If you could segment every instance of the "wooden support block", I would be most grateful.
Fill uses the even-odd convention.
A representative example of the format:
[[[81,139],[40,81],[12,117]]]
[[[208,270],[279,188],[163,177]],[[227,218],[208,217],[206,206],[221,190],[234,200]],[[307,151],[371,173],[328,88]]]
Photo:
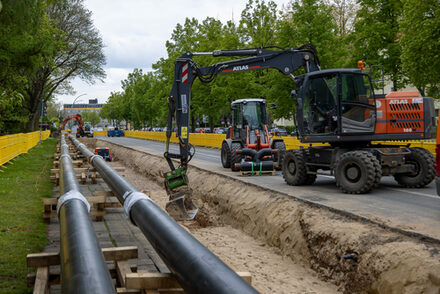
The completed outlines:
[[[84,186],[86,183],[86,177],[87,179],[85,172],[81,173],[81,182]]]
[[[97,182],[97,176],[96,172],[92,172],[89,176],[93,184],[96,184]]]
[[[50,198],[43,198],[43,201],[44,205],[56,205],[58,202],[58,197],[54,198],[54,197]]]
[[[131,273],[126,275],[126,287],[130,289],[150,289],[171,288],[181,288],[180,284],[177,281],[171,274],[159,273]]]
[[[106,261],[118,261],[132,259],[136,259],[138,256],[138,250],[136,246],[126,246],[122,247],[101,248]],[[53,265],[60,265],[60,257],[59,252],[44,252],[42,253],[33,253],[27,255],[27,266],[36,268],[41,267],[45,267]]]
[[[53,265],[59,265],[60,263],[60,259],[59,252],[43,252],[41,253],[33,253],[29,254],[26,256],[27,262],[27,267],[32,267],[36,268],[43,267],[47,267]]]
[[[173,274],[167,273],[131,273],[126,275],[126,288],[131,289],[144,289],[148,290],[167,289],[177,289],[182,288],[178,282],[174,277]],[[248,272],[237,272],[238,275],[244,279],[247,283],[251,284],[251,274]]]
[[[95,191],[93,195],[96,196],[102,196],[100,195],[109,196],[115,196],[113,192],[111,191]]]
[[[106,261],[116,261],[132,259],[136,259],[138,256],[138,248],[135,246],[123,246],[125,247],[121,247],[103,248],[102,250],[104,257]]]
[[[81,173],[86,172],[90,169],[86,168],[74,168],[74,172],[77,173]],[[60,171],[61,170],[57,169],[53,168],[55,169],[50,169],[50,173],[53,174],[59,173]]]
[[[104,196],[92,196],[90,197],[85,197],[88,202],[92,205],[93,204],[105,203],[106,201],[106,197]]]
[[[58,186],[59,184],[59,173],[55,175],[55,185]]]
[[[124,260],[120,261],[116,261],[116,268],[118,276],[118,279],[122,287],[125,287],[126,283],[126,275],[132,273],[132,272],[127,260]]]
[[[36,294],[43,294],[48,293],[49,285],[49,268],[50,267],[47,266],[43,267],[38,267],[34,286],[34,290],[33,293]]]
[[[128,289],[124,287],[119,287],[121,288],[116,288],[116,293],[119,294],[142,294],[141,290],[133,289]]]

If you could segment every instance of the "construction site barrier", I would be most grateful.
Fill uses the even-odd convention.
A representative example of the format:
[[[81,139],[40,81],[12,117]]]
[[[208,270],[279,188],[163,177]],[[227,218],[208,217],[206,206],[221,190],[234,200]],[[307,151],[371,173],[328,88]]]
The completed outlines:
[[[0,166],[21,154],[26,153],[32,148],[37,145],[39,141],[47,139],[50,135],[50,131],[49,130],[45,131],[38,131],[27,133],[21,133],[10,135],[0,136]]]
[[[201,146],[220,149],[223,141],[226,137],[226,134],[195,133],[189,133],[189,143],[195,146]],[[409,145],[409,147],[420,147],[426,149],[435,155],[436,140],[415,140],[393,141],[378,141],[372,143],[391,145]],[[166,132],[135,131],[125,131],[125,136],[129,137],[166,142]],[[286,136],[278,136],[272,138],[283,139],[287,149],[298,149],[302,147],[307,147],[311,145],[310,143],[301,143],[296,137]],[[175,133],[173,131],[170,142],[174,143],[178,143]],[[325,146],[329,144],[317,143],[313,143],[312,146]]]
[[[94,131],[93,134],[94,137],[99,136],[107,136],[108,132],[106,131]]]

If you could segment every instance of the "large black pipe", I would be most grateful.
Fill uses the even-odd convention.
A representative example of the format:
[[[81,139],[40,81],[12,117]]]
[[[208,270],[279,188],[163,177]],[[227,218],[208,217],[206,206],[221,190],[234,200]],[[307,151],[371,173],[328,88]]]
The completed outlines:
[[[62,293],[115,293],[115,288],[112,282],[111,277],[93,228],[89,218],[89,207],[86,199],[80,192],[78,182],[76,178],[71,159],[69,155],[69,148],[66,143],[63,135],[61,135],[60,178],[60,190],[61,196],[59,200],[57,209],[60,225],[60,241],[61,277],[61,287]]]
[[[105,162],[101,157],[94,155],[82,144],[72,136],[70,138],[75,145],[88,159],[91,164],[100,174],[124,206],[125,213],[134,224],[138,226],[160,256],[174,274],[184,289],[188,293],[207,294],[205,293],[218,294],[235,293],[245,294],[258,292],[241,278],[210,251],[179,225],[160,208],[147,196],[139,191]]]

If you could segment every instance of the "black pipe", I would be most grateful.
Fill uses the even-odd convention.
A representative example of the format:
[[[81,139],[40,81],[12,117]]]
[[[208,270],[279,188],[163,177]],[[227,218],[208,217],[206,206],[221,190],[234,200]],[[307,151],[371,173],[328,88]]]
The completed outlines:
[[[205,294],[210,293],[215,294],[238,293],[236,294],[258,293],[255,289],[242,279],[216,256],[179,225],[160,208],[147,196],[139,191],[105,162],[102,157],[94,155],[82,144],[72,136],[69,137],[75,145],[88,159],[91,164],[100,174],[124,206],[125,213],[135,225],[139,227],[159,255],[167,265],[187,293]]]
[[[89,207],[87,201],[79,191],[79,185],[75,175],[71,159],[69,155],[69,148],[65,142],[64,135],[61,135],[60,178],[60,190],[61,196],[59,200],[57,209],[60,225],[60,242],[61,278],[61,287],[62,293],[116,293],[100,247],[89,218]]]
[[[263,171],[272,171],[274,168],[274,162],[272,161],[268,161],[252,162],[246,161],[244,162],[235,164],[235,168],[242,171],[254,171],[256,175],[257,174],[258,174],[260,170]]]

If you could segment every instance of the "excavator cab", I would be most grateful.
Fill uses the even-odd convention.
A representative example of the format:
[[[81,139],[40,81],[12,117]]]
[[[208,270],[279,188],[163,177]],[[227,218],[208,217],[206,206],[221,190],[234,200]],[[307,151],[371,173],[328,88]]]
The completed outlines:
[[[308,73],[299,79],[300,88],[297,100],[297,116],[299,124],[298,128],[300,135],[300,139],[303,143],[314,142],[339,142],[344,139],[347,135],[364,135],[373,134],[375,130],[376,118],[376,106],[373,88],[369,76],[356,69],[337,69]]]

